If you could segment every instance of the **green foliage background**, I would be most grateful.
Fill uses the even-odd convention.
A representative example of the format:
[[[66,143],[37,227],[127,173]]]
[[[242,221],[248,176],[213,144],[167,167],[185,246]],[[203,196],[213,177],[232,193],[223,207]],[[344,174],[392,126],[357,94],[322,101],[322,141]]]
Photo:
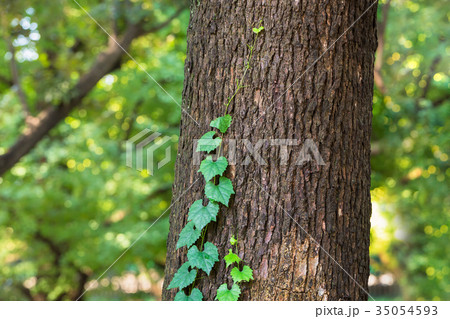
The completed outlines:
[[[386,89],[385,95],[375,89],[373,114],[372,157],[372,196],[375,217],[385,217],[386,223],[383,231],[376,227],[372,228],[372,268],[374,273],[389,271],[397,278],[402,288],[401,297],[410,300],[448,300],[450,296],[449,273],[450,248],[447,244],[449,237],[448,226],[450,214],[449,180],[450,174],[448,155],[450,148],[450,113],[448,69],[450,48],[446,36],[450,31],[448,20],[449,3],[435,1],[392,1],[389,12],[381,73]]]
[[[125,166],[125,141],[146,127],[178,140],[180,109],[130,58],[125,57],[121,68],[103,78],[78,108],[30,153],[0,179],[0,300],[37,300],[76,299],[83,283],[88,285],[105,271],[170,205],[174,160],[156,172],[138,171]],[[391,274],[401,289],[378,297],[389,299],[450,299],[448,228],[450,207],[449,188],[450,113],[448,68],[450,48],[446,38],[449,33],[449,5],[444,2],[419,0],[393,0],[390,5],[381,73],[386,90],[375,89],[372,146],[372,194],[374,206],[371,253],[373,276]],[[10,57],[7,41],[13,41],[22,86],[33,114],[39,113],[39,100],[56,104],[65,98],[69,89],[94,61],[97,54],[108,45],[108,37],[72,0],[58,0],[49,5],[41,1],[15,1],[7,12],[1,2],[0,78],[9,78]],[[168,212],[110,268],[98,285],[82,297],[88,300],[151,300],[160,298],[168,222]],[[164,29],[135,40],[128,52],[180,103],[189,11],[185,11]],[[128,21],[146,16],[149,24],[161,22],[173,14],[179,3],[168,1],[132,1],[132,10],[113,11],[119,0],[79,2],[108,31],[114,16],[120,29]],[[24,126],[22,107],[15,89],[0,80],[0,154],[5,153]],[[176,143],[171,144],[172,159],[176,158]],[[157,157],[164,158],[163,151]]]

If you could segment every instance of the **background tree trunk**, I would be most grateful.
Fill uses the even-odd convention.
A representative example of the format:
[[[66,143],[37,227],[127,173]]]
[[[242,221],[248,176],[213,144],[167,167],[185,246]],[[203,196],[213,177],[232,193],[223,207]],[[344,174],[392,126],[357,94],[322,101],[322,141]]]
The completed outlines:
[[[241,285],[241,300],[367,300],[367,282],[369,271],[369,236],[371,209],[370,196],[370,143],[374,53],[376,49],[376,4],[371,7],[333,46],[336,40],[374,3],[370,0],[358,1],[317,0],[295,1],[272,0],[200,1],[194,0],[191,8],[183,99],[183,107],[200,123],[200,127],[183,113],[174,187],[163,298],[167,300],[174,299],[177,289],[165,290],[175,272],[186,260],[186,248],[175,250],[179,234],[186,223],[189,206],[196,200],[204,197],[204,179],[193,164],[193,142],[209,130],[209,121],[224,114],[224,104],[235,88],[236,79],[240,79],[250,43],[254,37],[252,30],[262,18],[265,29],[258,39],[251,68],[248,72],[244,86],[228,110],[234,120],[225,137],[230,139],[248,139],[255,145],[259,139],[298,139],[301,145],[288,148],[288,164],[280,165],[280,147],[264,143],[259,152],[268,164],[260,166],[253,160],[248,166],[241,165],[248,153],[238,140],[235,166],[230,166],[225,175],[232,180],[236,192],[228,208],[222,207],[217,220],[208,227],[207,239],[218,246],[221,261],[217,263],[209,276],[202,274],[196,285],[202,292],[205,300],[214,300],[219,285],[232,280],[222,259],[230,247],[229,239],[233,234],[239,237],[238,251],[241,258],[254,269],[254,281]],[[326,165],[320,166],[314,161],[295,165],[301,147],[306,139],[313,139]],[[282,95],[305,72],[301,79]],[[223,152],[227,155],[227,141]],[[331,46],[330,50],[314,63]]]

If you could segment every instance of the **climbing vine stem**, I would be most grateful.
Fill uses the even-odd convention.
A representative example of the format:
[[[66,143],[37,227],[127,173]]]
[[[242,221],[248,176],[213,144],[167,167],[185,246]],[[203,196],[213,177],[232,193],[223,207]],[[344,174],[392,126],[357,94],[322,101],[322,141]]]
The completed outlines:
[[[252,44],[248,45],[249,51],[241,78],[236,80],[236,87],[232,96],[227,99],[224,115],[211,121],[210,126],[221,132],[219,137],[217,131],[212,130],[204,134],[198,141],[196,152],[210,153],[218,148],[216,161],[210,154],[201,162],[199,171],[203,174],[206,182],[205,187],[205,195],[208,201],[205,207],[202,199],[196,200],[189,208],[187,223],[180,233],[176,248],[187,247],[187,261],[178,270],[175,274],[167,289],[179,288],[179,292],[175,295],[175,301],[199,301],[203,299],[202,293],[195,285],[200,270],[209,275],[215,264],[219,259],[218,249],[212,242],[205,241],[208,224],[216,220],[221,204],[228,207],[231,195],[235,193],[231,180],[223,176],[228,166],[228,160],[221,155],[223,138],[232,122],[232,117],[228,113],[229,106],[243,86],[244,81],[250,66],[259,33],[264,29],[260,20],[259,26],[251,30],[255,35]],[[226,282],[217,289],[216,299],[222,301],[238,300],[241,293],[239,283],[253,280],[253,270],[245,264],[241,269],[241,259],[238,255],[238,242],[233,235],[229,240],[232,247],[227,255],[223,257],[227,268],[233,264],[236,264],[230,273],[233,283],[230,290]],[[186,290],[189,286],[189,295],[186,294]]]

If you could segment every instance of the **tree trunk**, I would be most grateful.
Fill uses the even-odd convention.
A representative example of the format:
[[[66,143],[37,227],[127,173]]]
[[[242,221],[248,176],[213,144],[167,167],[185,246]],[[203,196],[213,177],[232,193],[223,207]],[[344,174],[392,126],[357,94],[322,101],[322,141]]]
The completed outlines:
[[[230,247],[229,238],[237,234],[239,255],[254,271],[254,280],[241,286],[241,300],[367,300],[369,270],[370,190],[370,143],[374,53],[376,49],[376,6],[372,0],[356,1],[319,0],[297,1],[218,0],[208,1],[193,0],[190,19],[183,99],[183,106],[201,127],[183,113],[173,192],[173,205],[170,220],[163,299],[172,300],[178,289],[166,289],[175,272],[187,260],[185,248],[175,250],[179,234],[187,221],[188,208],[195,200],[204,198],[204,179],[193,162],[193,143],[210,129],[209,122],[225,112],[224,104],[233,93],[237,79],[241,79],[246,57],[255,35],[252,30],[262,18],[265,29],[258,38],[252,62],[244,83],[246,87],[239,92],[228,111],[233,117],[232,125],[224,137],[224,153],[226,157],[230,144],[228,139],[236,139],[236,165],[231,165],[225,173],[232,181],[236,194],[232,197],[228,208],[221,206],[217,221],[210,224],[205,238],[218,246],[220,258],[209,276],[202,272],[194,285],[202,291],[205,300],[213,300],[221,283],[231,284],[230,268],[226,269],[223,258]],[[296,166],[299,153],[307,139],[314,141],[326,165],[319,165],[315,159]],[[253,160],[247,165],[242,165],[249,153],[241,139],[248,139],[257,150],[257,140],[264,140],[258,152],[266,163],[262,166]],[[276,146],[272,139],[297,139],[300,145],[284,147]],[[287,162],[280,164],[280,158],[287,149]]]

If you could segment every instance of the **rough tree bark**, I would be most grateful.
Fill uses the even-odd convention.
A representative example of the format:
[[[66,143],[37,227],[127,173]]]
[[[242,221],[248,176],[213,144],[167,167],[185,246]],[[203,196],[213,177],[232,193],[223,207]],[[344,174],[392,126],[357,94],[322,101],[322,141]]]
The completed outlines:
[[[221,207],[217,221],[209,225],[206,239],[218,245],[221,262],[217,263],[209,276],[202,274],[196,284],[206,300],[214,300],[217,288],[224,282],[231,284],[230,274],[222,260],[229,247],[230,235],[239,235],[239,256],[254,269],[254,281],[241,285],[241,300],[366,300],[369,269],[369,236],[371,209],[370,194],[370,146],[374,53],[376,49],[376,5],[372,0],[356,1],[319,0],[297,1],[216,0],[210,1],[192,0],[182,105],[201,126],[196,125],[188,116],[183,115],[173,194],[163,299],[172,300],[178,290],[166,289],[175,272],[186,260],[186,248],[175,250],[179,233],[187,221],[188,208],[196,200],[204,197],[204,180],[193,163],[193,141],[209,130],[209,121],[223,114],[225,101],[233,92],[236,81],[241,75],[248,49],[254,35],[251,30],[262,19],[265,28],[257,43],[251,68],[244,83],[246,87],[238,94],[229,111],[234,120],[225,138],[237,139],[237,164],[229,167],[225,175],[232,180],[236,193],[230,202],[229,208]],[[245,166],[240,164],[248,154],[239,139],[248,139],[255,145],[259,139],[298,139],[300,146],[288,147],[288,163],[280,166],[280,147],[272,146],[269,140],[263,144],[259,152],[268,165],[259,165],[254,161]],[[320,166],[314,161],[295,166],[302,143],[311,138],[317,145],[325,164]],[[354,26],[342,35],[355,22]]]

